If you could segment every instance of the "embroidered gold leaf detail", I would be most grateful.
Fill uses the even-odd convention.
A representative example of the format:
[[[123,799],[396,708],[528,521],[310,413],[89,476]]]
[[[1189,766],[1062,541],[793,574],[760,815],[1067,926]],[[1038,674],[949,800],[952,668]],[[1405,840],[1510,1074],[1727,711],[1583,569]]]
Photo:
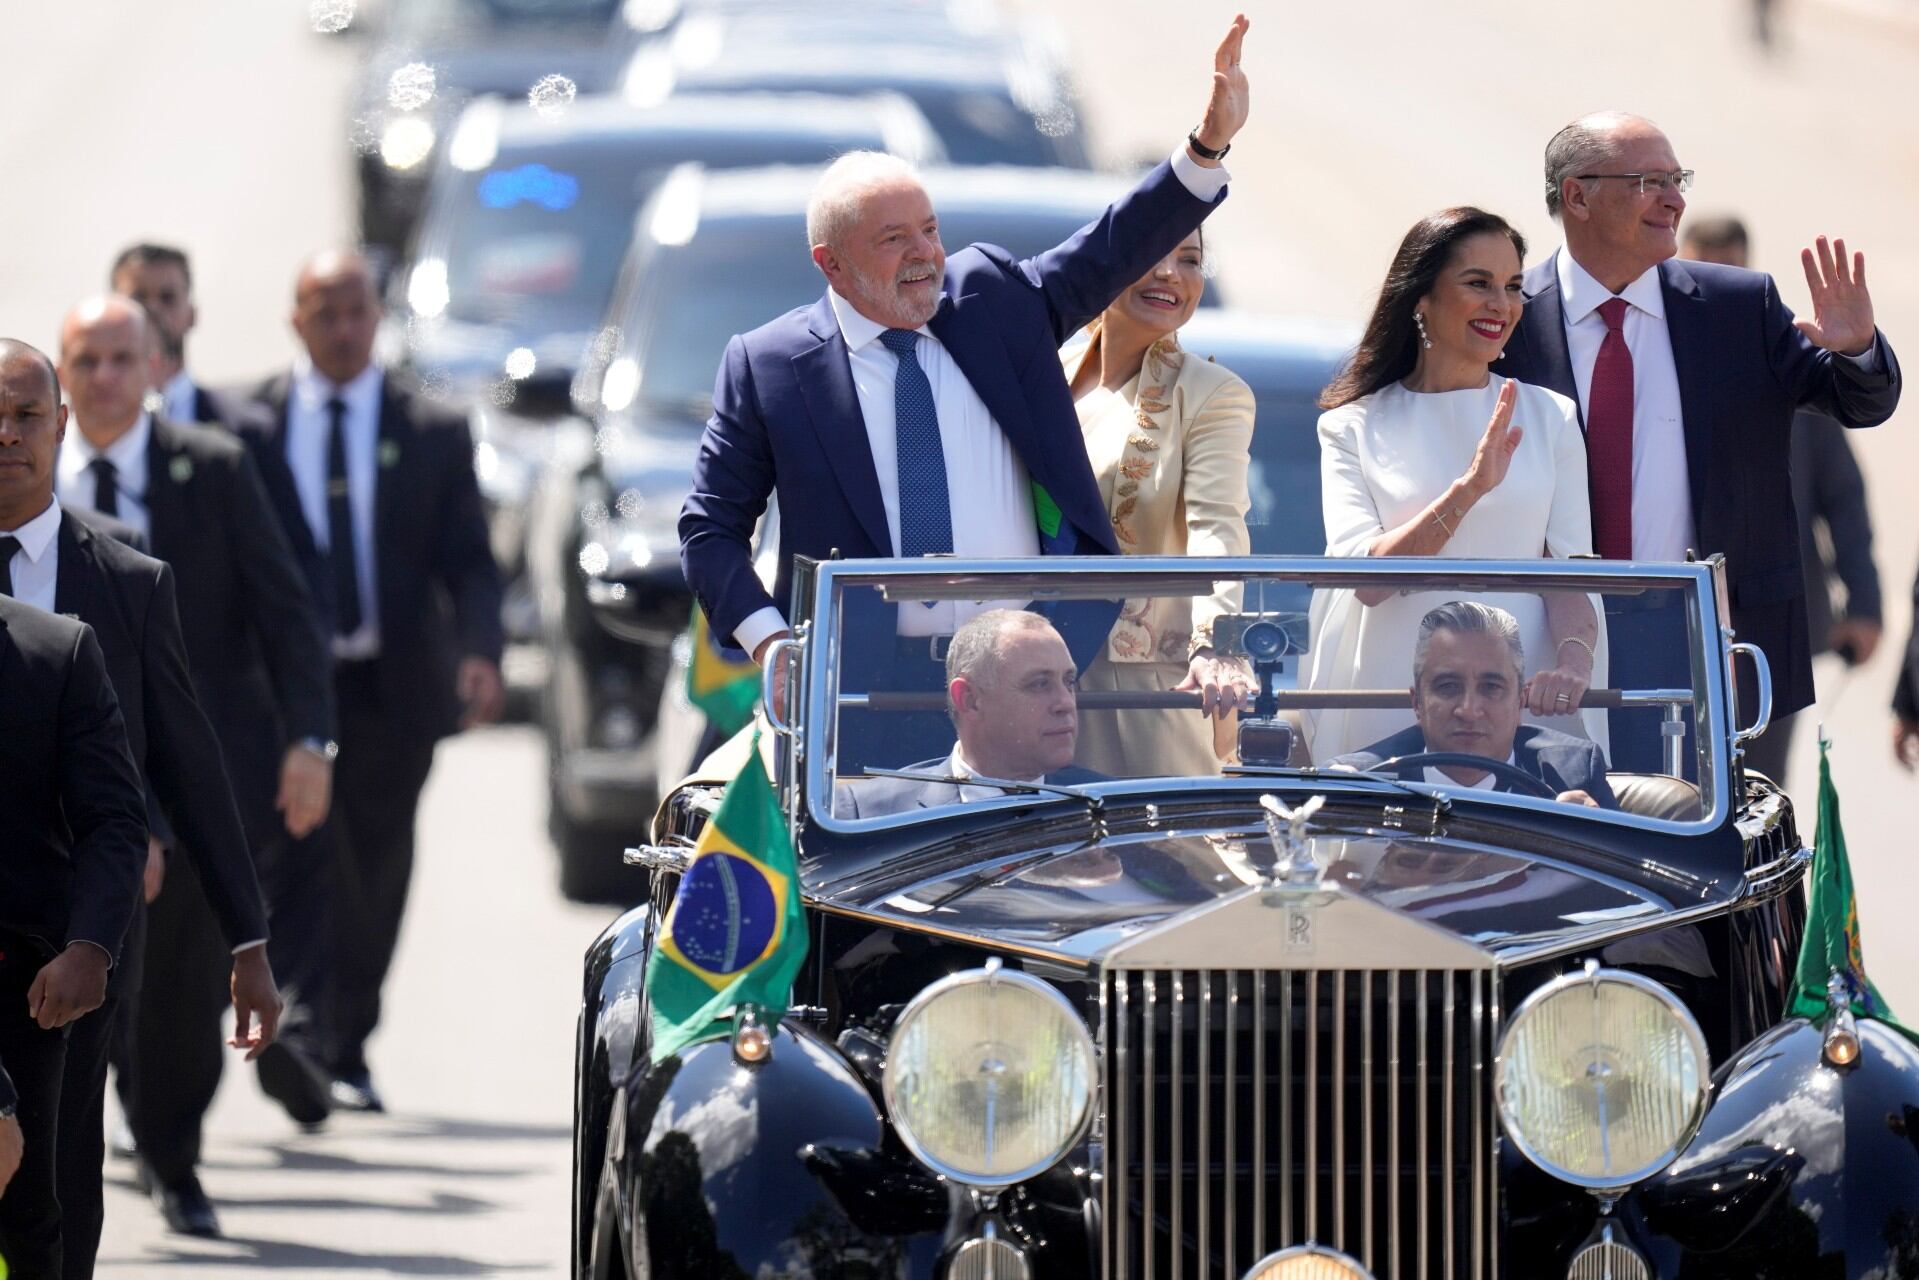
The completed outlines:
[[[1129,437],[1128,445],[1147,451],[1156,451],[1160,448],[1159,441],[1139,433],[1135,433]]]
[[[1152,462],[1147,458],[1131,457],[1122,461],[1120,469],[1122,475],[1133,482],[1144,478],[1152,470]]]
[[[1139,408],[1144,412],[1156,414],[1167,412],[1171,408],[1167,402],[1142,397],[1139,402]]]
[[[1113,522],[1119,541],[1131,545],[1137,545],[1137,540],[1130,527],[1115,517]]]
[[[1153,418],[1145,409],[1141,408],[1136,411],[1136,424],[1147,430],[1160,430],[1160,423]]]
[[[1137,505],[1138,497],[1127,497],[1120,504],[1114,514],[1115,522],[1122,521],[1131,515]]]
[[[1136,480],[1127,479],[1121,481],[1117,487],[1116,492],[1122,498],[1131,496],[1138,491],[1139,486]]]
[[[1143,388],[1139,393],[1143,401],[1150,401],[1158,399],[1166,394],[1166,390],[1162,385]]]

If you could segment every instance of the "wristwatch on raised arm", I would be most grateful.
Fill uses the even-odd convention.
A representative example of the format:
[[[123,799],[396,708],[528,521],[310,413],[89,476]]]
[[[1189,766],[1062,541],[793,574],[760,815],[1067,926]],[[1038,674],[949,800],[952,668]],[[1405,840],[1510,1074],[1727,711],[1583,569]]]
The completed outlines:
[[[1224,158],[1232,148],[1230,143],[1216,150],[1205,145],[1199,139],[1197,126],[1188,135],[1187,140],[1194,152],[1202,158],[1211,161],[1218,161]]]

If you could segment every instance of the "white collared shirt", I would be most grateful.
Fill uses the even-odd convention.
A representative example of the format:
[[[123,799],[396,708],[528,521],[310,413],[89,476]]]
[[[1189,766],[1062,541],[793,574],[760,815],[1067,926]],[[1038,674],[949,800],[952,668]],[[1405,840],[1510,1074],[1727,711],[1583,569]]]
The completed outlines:
[[[59,499],[55,496],[42,512],[15,529],[0,530],[0,535],[12,537],[19,541],[21,547],[13,553],[9,565],[13,598],[21,603],[50,613],[55,612],[58,559],[58,531],[62,514]]]
[[[1490,791],[1496,789],[1499,780],[1496,775],[1490,772],[1485,773],[1478,782],[1467,784],[1454,779],[1438,768],[1427,766],[1423,770],[1425,784],[1458,789],[1473,789]],[[1510,752],[1505,763],[1516,766],[1516,752]]]
[[[964,559],[1037,556],[1039,544],[1030,479],[1023,462],[951,356],[927,327],[921,326],[915,354],[932,390],[945,458],[955,555]],[[865,317],[830,288],[827,294],[844,340],[895,553],[899,546],[899,496],[895,398],[898,358],[878,340],[885,327]],[[987,609],[1024,606],[1025,600],[901,605],[899,635],[951,635],[966,620]],[[1190,194],[1203,201],[1214,201],[1230,180],[1225,168],[1198,165],[1181,145],[1170,160],[1173,173]],[[734,632],[734,640],[750,655],[767,638],[788,628],[780,609],[768,606],[747,617]]]
[[[1682,561],[1696,543],[1680,391],[1658,270],[1655,266],[1630,283],[1620,294],[1629,304],[1621,329],[1633,361],[1632,555],[1638,561]],[[1613,295],[1562,249],[1557,255],[1556,267],[1568,347],[1583,423],[1589,416],[1593,369],[1608,327],[1597,309]]]
[[[332,637],[332,653],[337,659],[362,659],[377,656],[380,644],[375,537],[375,515],[378,478],[377,449],[383,370],[374,363],[345,385],[336,388],[303,357],[295,364],[288,406],[286,451],[304,517],[317,545],[323,553],[331,546],[328,500],[328,454],[331,420],[327,405],[336,394],[345,402],[345,454],[362,624],[352,635]]]
[[[962,747],[957,743],[945,762],[946,772],[943,776],[959,778],[974,778],[978,773],[965,758]],[[964,803],[984,799],[1005,797],[1008,793],[1000,787],[980,785],[963,785],[958,788],[960,802]],[[1044,784],[1044,775],[1030,779],[1004,779],[1009,782],[1027,782],[1033,784]]]
[[[183,366],[160,390],[164,416],[171,421],[192,424],[198,421],[197,408],[198,388],[188,371]]]
[[[145,536],[151,535],[150,513],[146,502],[148,482],[148,450],[152,432],[152,416],[143,411],[133,426],[104,449],[97,449],[88,441],[76,422],[69,425],[59,456],[56,473],[56,488],[70,507],[97,512],[98,476],[87,469],[96,458],[104,456],[114,467],[118,510],[111,516]]]

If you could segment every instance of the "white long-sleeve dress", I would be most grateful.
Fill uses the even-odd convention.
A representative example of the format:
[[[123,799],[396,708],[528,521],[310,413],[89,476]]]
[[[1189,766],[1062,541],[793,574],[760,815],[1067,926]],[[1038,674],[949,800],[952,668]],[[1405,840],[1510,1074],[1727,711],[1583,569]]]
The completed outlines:
[[[1319,422],[1327,556],[1360,556],[1373,538],[1414,518],[1466,472],[1493,413],[1504,379],[1494,375],[1483,388],[1416,394],[1397,384],[1325,413]],[[1505,480],[1460,519],[1440,555],[1450,558],[1490,559],[1563,558],[1592,552],[1585,446],[1574,402],[1548,389],[1520,382],[1512,421],[1524,431]],[[1418,624],[1426,612],[1463,594],[1445,591],[1396,595],[1374,606],[1362,605],[1351,590],[1318,591],[1312,609],[1312,643],[1307,682],[1312,689],[1409,690]],[[1316,763],[1366,747],[1412,724],[1410,701],[1406,710],[1327,710],[1304,716],[1307,744]],[[1537,594],[1474,594],[1472,598],[1506,609],[1519,621],[1527,676],[1557,663],[1543,602]],[[1604,711],[1590,710],[1563,716],[1527,717],[1527,721],[1608,744]],[[1599,632],[1591,684],[1606,684],[1605,611],[1597,597],[1593,601]]]

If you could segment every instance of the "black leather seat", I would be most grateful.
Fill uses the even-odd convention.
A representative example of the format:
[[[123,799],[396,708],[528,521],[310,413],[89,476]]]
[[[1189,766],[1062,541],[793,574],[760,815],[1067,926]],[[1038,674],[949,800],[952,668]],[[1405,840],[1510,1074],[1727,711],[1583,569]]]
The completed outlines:
[[[1611,772],[1607,776],[1621,811],[1669,821],[1697,821],[1702,815],[1701,797],[1697,786],[1685,780],[1662,774]]]

